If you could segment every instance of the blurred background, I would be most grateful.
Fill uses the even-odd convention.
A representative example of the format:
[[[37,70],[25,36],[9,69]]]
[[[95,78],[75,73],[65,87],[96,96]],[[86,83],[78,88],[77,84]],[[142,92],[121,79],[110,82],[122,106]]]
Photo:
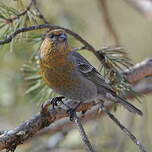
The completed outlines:
[[[142,2],[141,7],[135,6],[135,0],[105,0],[42,0],[44,1],[37,0],[37,5],[49,23],[66,27],[78,33],[97,49],[101,49],[103,47],[113,46],[118,44],[124,48],[128,52],[129,56],[135,63],[140,62],[147,58],[152,58],[152,2],[147,0],[141,0]],[[26,63],[29,63],[29,60],[34,53],[38,50],[41,43],[41,35],[47,30],[38,30],[34,32],[25,33],[16,38],[13,42],[0,47],[0,129],[12,129],[31,117],[35,114],[40,111],[40,106],[43,100],[39,101],[39,96],[36,100],[32,98],[37,94],[35,93],[26,93],[28,89],[28,82],[24,79],[24,74],[22,69]],[[96,120],[83,123],[89,137],[98,151],[111,152],[132,152],[137,151],[136,145],[127,137],[123,133],[108,117],[104,116]],[[65,152],[83,152],[84,150],[78,130],[74,128],[67,132],[65,125],[65,130],[61,130],[60,133],[45,133],[35,137],[17,148],[16,152],[37,152],[42,151]],[[114,113],[119,120],[133,132],[140,141],[144,144],[148,151],[152,151],[152,133],[151,128],[152,124],[151,109],[152,105],[151,101],[152,97],[151,92],[142,98],[143,102],[141,103],[134,101],[135,105],[141,109],[144,113],[143,117],[136,116],[129,113],[121,107],[118,107],[117,111]],[[2,17],[0,17],[0,36],[1,40],[16,29],[21,27],[45,23],[35,15],[36,10],[33,7],[33,11],[28,11],[27,15],[20,18],[4,26],[4,21]],[[14,12],[18,13],[24,10],[29,5],[30,1],[26,0],[1,0],[0,15],[1,16],[6,13],[6,18],[12,17],[13,12],[9,11],[9,8],[5,13],[4,9],[4,5],[15,9]],[[97,59],[92,54],[87,51],[83,51],[81,52],[93,65],[98,66]],[[81,45],[70,37],[70,42],[73,47],[78,47]],[[108,25],[111,25],[113,30],[109,30]],[[110,23],[106,21],[107,13]],[[57,143],[51,143],[57,141]]]

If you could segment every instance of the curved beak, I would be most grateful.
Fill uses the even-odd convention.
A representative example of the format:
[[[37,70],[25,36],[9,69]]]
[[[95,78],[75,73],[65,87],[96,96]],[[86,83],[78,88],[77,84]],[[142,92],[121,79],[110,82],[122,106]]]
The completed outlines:
[[[59,38],[60,41],[64,41],[67,40],[67,35],[63,33],[63,34],[60,35]]]

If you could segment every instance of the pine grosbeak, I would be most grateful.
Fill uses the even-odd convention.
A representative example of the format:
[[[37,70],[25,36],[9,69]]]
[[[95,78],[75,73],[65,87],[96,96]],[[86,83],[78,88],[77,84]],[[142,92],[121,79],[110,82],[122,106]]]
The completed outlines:
[[[68,44],[67,35],[64,30],[59,29],[55,29],[48,33],[41,46],[40,55],[40,64],[41,68],[42,76],[44,80],[48,85],[52,89],[59,94],[63,95],[63,96],[76,101],[79,102],[87,102],[99,99],[104,99],[119,103],[125,107],[125,108],[131,112],[136,113],[142,116],[142,112],[134,106],[122,98],[117,95],[116,94],[98,71],[82,56],[77,52],[71,49]]]

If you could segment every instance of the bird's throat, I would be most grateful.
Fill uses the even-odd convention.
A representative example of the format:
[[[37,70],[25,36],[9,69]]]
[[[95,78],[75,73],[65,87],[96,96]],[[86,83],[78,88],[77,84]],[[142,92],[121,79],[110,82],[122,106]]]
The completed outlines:
[[[74,68],[73,64],[68,60],[66,55],[60,55],[62,54],[58,55],[57,55],[53,57],[47,59],[49,60],[45,61],[47,60],[43,61],[42,59],[40,66],[41,65],[42,76],[45,82],[52,88],[63,87],[63,86],[65,87],[69,85],[70,84],[74,83],[74,82],[71,78],[71,76],[70,78],[72,72]]]

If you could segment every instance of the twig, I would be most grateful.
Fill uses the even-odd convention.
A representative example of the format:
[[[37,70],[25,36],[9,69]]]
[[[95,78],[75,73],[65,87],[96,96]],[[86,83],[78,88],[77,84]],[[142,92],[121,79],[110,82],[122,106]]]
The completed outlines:
[[[13,22],[15,20],[20,18],[20,17],[25,15],[31,8],[33,1],[34,0],[31,0],[31,1],[25,10],[15,16],[14,16],[10,18],[5,19],[7,24],[9,24]]]
[[[134,122],[135,119],[134,114],[133,116],[130,112],[129,115],[127,112],[125,116],[126,118],[127,116],[127,119],[125,118],[127,122],[127,126],[128,130],[130,130],[131,131],[134,125],[135,120]],[[125,136],[123,136],[120,140],[120,144],[117,149],[116,151],[118,152],[122,152],[125,151],[126,147],[127,142],[128,144],[128,139],[127,141]]]
[[[141,142],[129,131],[126,127],[122,125],[118,119],[111,113],[106,109],[107,108],[102,105],[101,106],[102,110],[110,117],[110,120],[111,118],[113,122],[114,121],[117,126],[128,136],[129,136],[129,137],[138,147],[142,152],[147,152]]]
[[[19,34],[23,32],[31,31],[40,29],[44,29],[48,28],[53,30],[54,29],[62,29],[66,31],[67,33],[71,35],[76,39],[82,43],[85,47],[87,49],[94,53],[94,55],[100,60],[98,61],[102,61],[104,58],[104,54],[101,53],[100,55],[96,52],[95,48],[84,39],[78,34],[70,30],[71,29],[63,28],[63,27],[51,24],[39,24],[41,25],[36,25],[28,27],[20,28],[18,29],[10,35],[5,38],[4,40],[0,40],[0,45],[1,45],[11,42],[13,38],[14,38]]]
[[[74,121],[78,128],[81,136],[84,144],[86,148],[86,151],[91,152],[95,152],[95,151],[90,142],[84,129],[79,118],[78,118],[76,114],[74,116]]]
[[[49,23],[44,16],[40,10],[37,6],[37,1],[35,0],[31,0],[29,4],[25,10],[15,16],[14,16],[10,18],[5,19],[7,24],[9,24],[13,22],[15,20],[21,18],[19,17],[26,15],[24,14],[28,14],[26,13],[31,9],[32,5],[34,6],[38,14],[37,14],[40,19],[42,19],[45,24],[49,24]]]
[[[135,82],[140,80],[143,79],[143,78],[148,76],[152,76],[152,57],[151,59],[147,59],[137,64],[129,69],[126,69],[123,73],[124,77],[125,76],[129,83],[135,83]]]

